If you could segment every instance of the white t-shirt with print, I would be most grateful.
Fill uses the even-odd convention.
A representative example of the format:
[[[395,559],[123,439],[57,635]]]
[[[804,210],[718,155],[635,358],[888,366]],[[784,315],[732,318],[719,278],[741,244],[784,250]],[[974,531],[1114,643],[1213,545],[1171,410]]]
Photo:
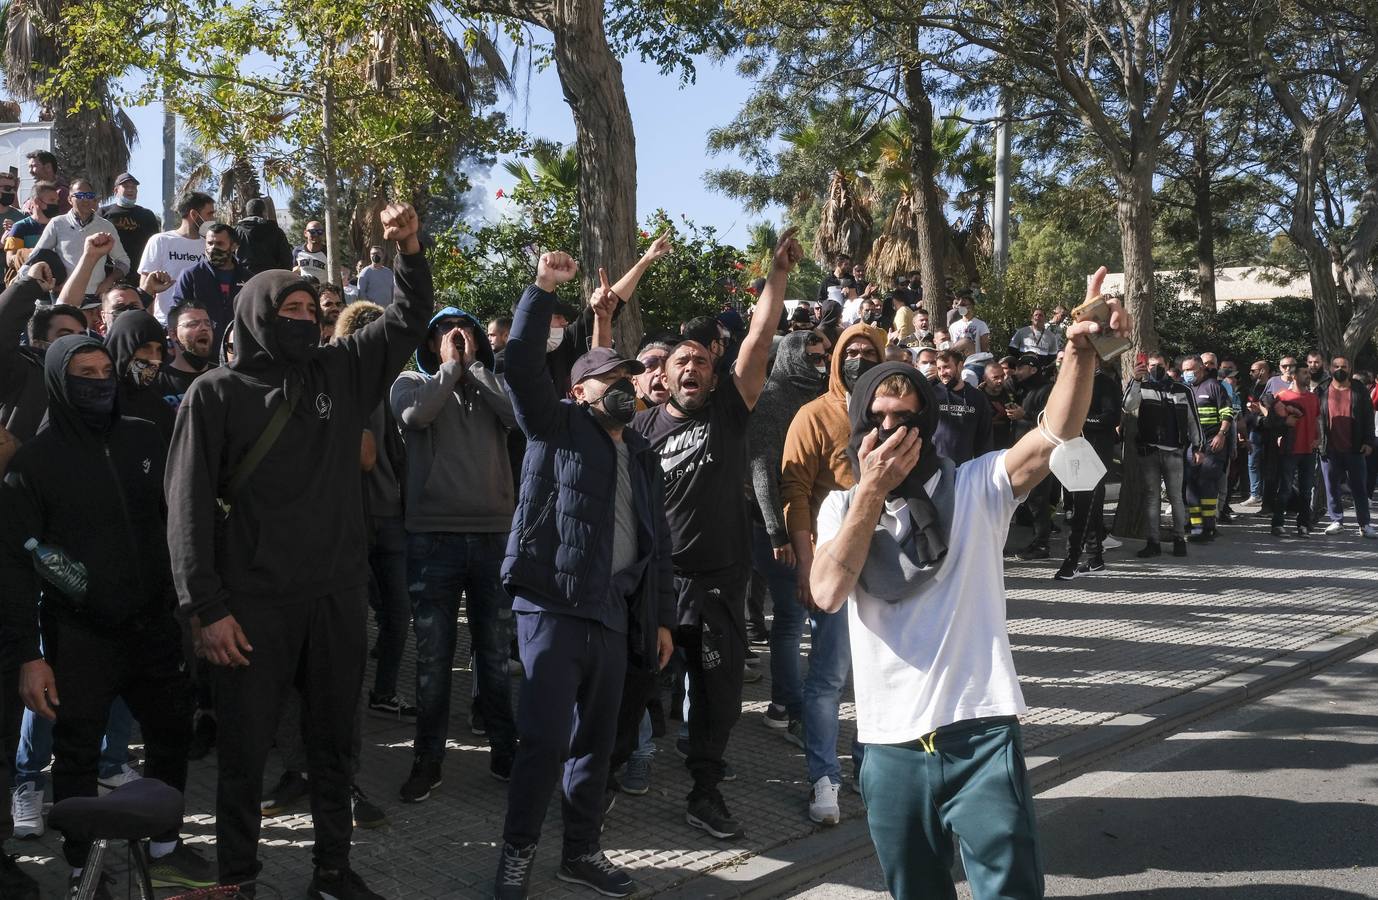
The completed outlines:
[[[167,313],[172,304],[175,286],[181,274],[201,261],[205,252],[205,242],[203,238],[187,238],[175,232],[163,232],[153,236],[146,244],[137,268],[138,273],[145,274],[156,271],[165,271],[171,278],[171,286],[156,295],[153,313],[160,323],[166,324]]]
[[[983,321],[974,317],[970,320],[959,318],[950,324],[948,331],[950,340],[954,346],[964,340],[969,341],[973,347],[973,354],[981,352],[981,338],[990,334],[989,326]]]
[[[947,554],[936,573],[910,598],[891,605],[857,587],[847,602],[858,724],[858,741],[869,744],[897,744],[911,742],[946,725],[977,718],[1023,714],[1026,708],[1014,667],[1006,625],[1006,601],[1003,574],[1003,548],[1016,503],[1005,465],[1005,450],[979,456],[956,469],[954,516]],[[842,525],[845,492],[835,490],[825,501],[819,513],[817,539],[819,546],[835,538]],[[908,518],[885,511],[879,524],[897,535]],[[931,494],[941,473],[927,485]]]

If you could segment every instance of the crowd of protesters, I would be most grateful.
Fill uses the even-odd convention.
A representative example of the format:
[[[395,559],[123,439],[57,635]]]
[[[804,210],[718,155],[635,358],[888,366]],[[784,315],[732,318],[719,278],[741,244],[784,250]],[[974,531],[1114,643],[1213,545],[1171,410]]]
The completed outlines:
[[[1012,520],[1033,527],[1020,559],[1049,559],[1061,503],[1067,550],[1053,577],[1068,581],[1106,569],[1105,481],[1067,492],[1049,469],[1077,434],[1105,467],[1134,472],[1146,501],[1142,558],[1161,555],[1160,496],[1170,505],[1174,556],[1213,540],[1232,515],[1231,495],[1308,535],[1317,467],[1326,487],[1329,535],[1343,531],[1346,484],[1361,535],[1372,538],[1374,380],[1318,354],[1240,367],[1213,354],[1141,358],[1128,379],[1094,353],[1091,337],[1129,324],[1116,303],[1109,326],[1073,321],[1064,305],[1040,311],[998,348],[974,284],[926,305],[915,274],[884,289],[841,256],[813,301],[786,302],[786,284],[803,251],[787,231],[745,317],[732,309],[617,347],[613,326],[645,273],[674,248],[662,237],[616,282],[603,271],[585,305],[556,296],[580,271],[567,253],[547,252],[510,316],[487,321],[436,300],[414,210],[392,204],[357,276],[331,282],[320,223],[308,222],[295,249],[262,199],[231,225],[205,193],[184,196],[172,231],[138,203],[138,180],[121,174],[107,207],[87,180],[64,181],[51,154],[35,152],[27,214],[8,216],[6,289],[0,296],[0,708],[15,838],[44,834],[44,802],[114,791],[143,776],[185,789],[189,761],[217,753],[214,864],[171,831],[146,844],[156,886],[234,885],[254,897],[261,818],[309,801],[315,829],[311,898],[377,898],[349,864],[352,828],[382,825],[388,814],[357,787],[363,711],[414,722],[413,763],[396,799],[424,803],[442,788],[460,610],[467,621],[475,676],[467,727],[490,743],[489,771],[509,792],[493,896],[525,898],[552,795],[562,792],[558,878],[621,897],[636,886],[599,848],[603,816],[617,795],[648,792],[655,738],[679,718],[676,745],[692,779],[684,822],[722,840],[744,830],[722,790],[745,682],[765,677],[752,646],[770,647],[768,726],[804,751],[813,822],[836,825],[845,784],[861,792],[889,888],[898,899],[950,894],[948,831],[962,836],[967,874],[977,896],[1042,896],[1042,879],[1027,781],[983,765],[1000,753],[1023,768],[1017,717],[1025,711],[1006,635],[1001,557]],[[859,728],[847,774],[838,756],[840,704],[849,675],[855,680]],[[0,853],[0,895],[37,897],[30,875]],[[937,754],[949,754],[945,805],[918,773]],[[89,847],[69,838],[63,849],[76,891]],[[415,634],[416,683],[398,683],[408,632]],[[265,792],[265,764],[276,746],[285,773]],[[142,772],[130,762],[134,724],[144,743]],[[0,183],[0,202],[13,208],[18,183]],[[799,658],[806,620],[811,641],[806,671]]]

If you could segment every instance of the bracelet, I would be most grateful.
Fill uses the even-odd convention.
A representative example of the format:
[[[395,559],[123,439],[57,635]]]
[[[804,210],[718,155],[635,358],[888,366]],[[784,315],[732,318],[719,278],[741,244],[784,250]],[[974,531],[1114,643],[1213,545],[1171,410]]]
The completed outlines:
[[[1040,435],[1054,447],[1060,446],[1066,442],[1065,439],[1061,439],[1054,435],[1047,427],[1045,423],[1046,409],[1039,412],[1036,421],[1037,427]]]

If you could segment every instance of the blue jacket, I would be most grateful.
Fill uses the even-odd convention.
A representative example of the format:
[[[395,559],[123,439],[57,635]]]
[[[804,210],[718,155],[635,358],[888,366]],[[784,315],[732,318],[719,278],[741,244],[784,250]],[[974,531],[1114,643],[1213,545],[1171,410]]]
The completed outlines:
[[[569,400],[560,400],[546,362],[546,343],[556,296],[528,286],[519,302],[505,352],[505,378],[517,421],[528,440],[522,467],[521,490],[502,570],[505,588],[555,613],[576,608],[589,598],[605,598],[610,591],[618,453],[609,434],[587,410]],[[646,560],[642,581],[629,599],[629,665],[656,670],[656,628],[674,626],[676,603],[669,532],[659,458],[644,437],[628,428],[622,433],[630,454],[633,496],[638,525],[638,560]]]
[[[181,274],[173,288],[173,306],[193,298],[205,306],[212,321],[214,332],[213,346],[218,347],[229,324],[233,322],[235,301],[242,287],[252,274],[241,262],[237,261],[233,280],[230,285],[228,304],[221,291],[218,273],[207,259],[203,259]]]

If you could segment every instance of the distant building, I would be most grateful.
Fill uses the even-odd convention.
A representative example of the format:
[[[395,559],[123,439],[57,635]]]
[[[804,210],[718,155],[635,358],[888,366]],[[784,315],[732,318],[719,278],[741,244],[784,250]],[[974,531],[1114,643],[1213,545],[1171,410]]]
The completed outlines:
[[[1294,277],[1284,269],[1264,266],[1217,267],[1215,284],[1217,303],[1221,305],[1243,302],[1269,302],[1279,298],[1290,297],[1311,298],[1311,287],[1307,276]],[[1199,300],[1195,287],[1195,271],[1189,272],[1161,272],[1162,275],[1189,275],[1191,279],[1178,296],[1185,302],[1195,302]],[[1122,292],[1124,283],[1124,273],[1109,273],[1104,280],[1104,291],[1112,293]]]

